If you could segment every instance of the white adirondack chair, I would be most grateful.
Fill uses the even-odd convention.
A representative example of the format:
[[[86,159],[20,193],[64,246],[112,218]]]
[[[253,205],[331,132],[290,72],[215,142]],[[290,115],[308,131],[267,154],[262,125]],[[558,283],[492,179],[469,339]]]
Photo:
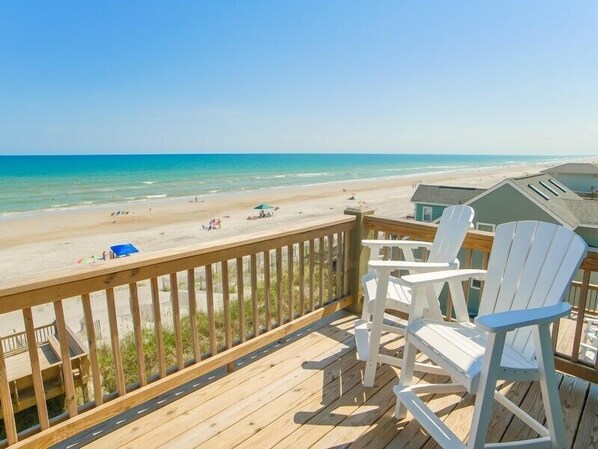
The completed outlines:
[[[399,366],[402,359],[378,353],[382,332],[392,332],[404,335],[404,323],[393,316],[387,315],[385,324],[385,310],[395,310],[408,315],[411,302],[411,289],[403,285],[400,279],[389,274],[395,270],[403,270],[411,273],[455,269],[459,266],[457,255],[467,232],[472,223],[474,212],[470,206],[460,205],[446,208],[443,212],[438,229],[433,242],[426,242],[403,240],[363,240],[362,244],[370,248],[369,272],[363,277],[364,293],[365,297],[361,319],[355,322],[355,335],[358,358],[366,363],[363,384],[368,387],[373,386],[378,362]],[[386,247],[402,249],[406,261],[393,260],[385,261],[379,260],[381,250]],[[427,262],[416,262],[413,252],[418,248],[425,248],[430,250]],[[418,364],[418,369],[429,372],[439,372],[438,367]],[[431,288],[428,294],[437,301],[441,289]],[[442,315],[434,315],[437,319],[442,320]]]
[[[505,223],[497,227],[487,273],[482,270],[454,270],[405,276],[402,281],[415,290],[411,313],[412,320],[407,329],[402,369],[399,384],[393,388],[397,396],[396,418],[403,419],[407,408],[417,420],[443,448],[523,447],[563,449],[567,444],[556,378],[550,332],[550,323],[570,313],[571,305],[563,302],[563,297],[587,249],[585,242],[573,232],[557,225],[538,222]],[[476,395],[473,418],[467,446],[418,398],[417,394],[460,392],[465,391]],[[509,443],[485,444],[493,398],[539,433],[539,438]],[[495,389],[498,379],[516,381],[540,381],[547,426],[542,425]],[[423,318],[423,308],[432,306],[421,293],[428,285],[449,282],[457,322],[439,322]],[[451,376],[453,383],[411,385],[417,351],[421,351]],[[473,324],[469,321],[461,282],[472,278],[486,279],[478,315]]]

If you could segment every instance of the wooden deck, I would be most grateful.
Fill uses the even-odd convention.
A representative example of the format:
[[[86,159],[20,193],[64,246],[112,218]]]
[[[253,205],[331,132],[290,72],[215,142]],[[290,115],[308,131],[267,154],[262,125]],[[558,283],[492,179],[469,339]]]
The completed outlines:
[[[378,369],[376,386],[365,389],[360,382],[364,363],[356,360],[352,330],[355,316],[341,311],[331,320],[318,322],[309,329],[292,336],[246,360],[242,360],[233,373],[199,380],[87,432],[62,443],[59,447],[118,448],[225,448],[232,447],[255,448],[382,448],[433,448],[438,447],[410,417],[399,423],[392,416],[395,399],[392,389],[398,372],[386,365]],[[560,373],[559,378],[561,396],[565,411],[568,439],[572,449],[598,447],[598,385]],[[433,409],[440,412],[444,421],[462,437],[466,437],[473,407],[472,396],[436,395],[426,399]],[[496,404],[487,441],[512,441],[534,436],[533,432]],[[510,398],[541,421],[543,415],[538,383],[520,382],[501,385]],[[386,350],[396,352],[402,345],[400,339],[386,339]],[[422,379],[441,381],[439,376],[426,375]]]

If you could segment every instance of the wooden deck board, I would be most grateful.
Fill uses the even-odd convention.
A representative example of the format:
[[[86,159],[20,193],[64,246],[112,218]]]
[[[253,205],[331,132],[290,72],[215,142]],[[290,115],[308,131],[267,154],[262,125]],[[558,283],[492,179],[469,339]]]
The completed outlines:
[[[384,365],[378,370],[375,388],[364,388],[361,383],[364,364],[356,360],[354,345],[351,335],[353,316],[341,311],[332,323],[304,335],[223,377],[137,419],[110,433],[105,429],[104,436],[85,446],[91,448],[153,448],[162,447],[193,448],[273,447],[288,448],[353,448],[380,447],[409,449],[438,448],[436,444],[409,415],[406,421],[397,422],[392,416],[395,400],[392,390],[398,370]],[[564,408],[569,447],[575,448],[598,447],[598,386],[570,376],[559,374],[560,394]],[[429,395],[427,402],[459,436],[467,437],[473,402],[471,395]],[[535,435],[522,423],[497,404],[491,419],[488,442],[507,441]],[[543,420],[544,412],[539,399],[538,383],[516,382],[503,384],[500,389],[531,414]],[[402,344],[401,340],[386,338],[386,351],[395,352]],[[442,382],[448,379],[441,376],[425,375],[423,382]]]

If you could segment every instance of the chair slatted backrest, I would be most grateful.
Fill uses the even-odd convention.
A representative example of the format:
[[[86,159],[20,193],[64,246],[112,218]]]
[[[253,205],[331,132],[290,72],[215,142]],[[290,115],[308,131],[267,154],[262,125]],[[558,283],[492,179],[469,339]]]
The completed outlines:
[[[474,215],[474,210],[469,206],[460,205],[448,207],[444,210],[439,222],[439,226],[427,261],[435,263],[444,263],[453,262],[456,258],[466,235],[471,226]]]
[[[568,287],[587,250],[587,246],[583,239],[570,230],[558,225],[534,221],[522,221],[502,224],[497,227],[488,266],[488,272],[480,304],[479,315],[484,315],[499,312],[549,306],[561,302]],[[531,327],[511,331],[507,336],[506,344],[513,347],[531,360],[535,357],[531,336]]]

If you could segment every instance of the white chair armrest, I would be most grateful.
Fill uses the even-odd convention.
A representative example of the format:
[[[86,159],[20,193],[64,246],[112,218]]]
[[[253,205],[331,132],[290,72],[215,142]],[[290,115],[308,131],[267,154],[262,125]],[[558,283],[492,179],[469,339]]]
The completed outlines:
[[[406,240],[362,240],[362,245],[372,248],[397,247],[395,248],[409,248],[409,249],[421,247],[431,248],[434,244],[431,242],[416,241]]]
[[[550,306],[530,309],[514,310],[475,317],[474,323],[480,328],[490,333],[507,332],[522,327],[552,322],[564,316],[568,316],[573,306],[568,303],[563,302]]]
[[[449,270],[458,268],[458,262],[444,263],[415,262],[403,261],[370,261],[368,264],[370,268],[380,271],[385,270],[385,271],[404,270],[415,270],[423,272],[446,270]]]
[[[486,275],[486,270],[472,269],[460,269],[456,270],[450,270],[438,271],[426,273],[422,273],[404,276],[401,279],[403,284],[409,287],[421,287],[442,282],[459,281],[463,281],[471,279],[484,280]]]

